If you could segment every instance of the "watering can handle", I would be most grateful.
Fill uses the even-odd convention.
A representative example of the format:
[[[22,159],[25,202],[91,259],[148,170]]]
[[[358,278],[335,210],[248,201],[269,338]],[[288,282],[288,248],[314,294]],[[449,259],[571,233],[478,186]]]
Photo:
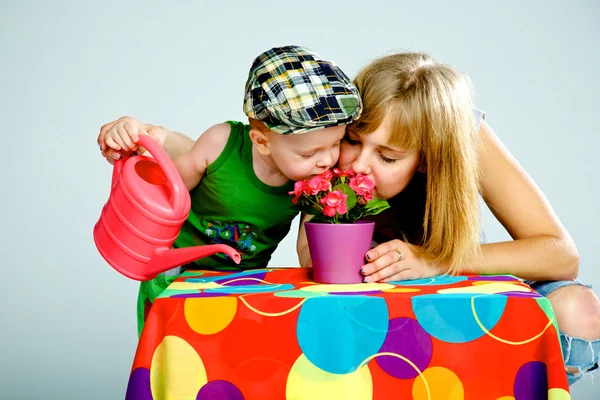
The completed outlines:
[[[114,189],[118,181],[118,179],[121,174],[122,169],[125,162],[129,157],[128,153],[123,152],[119,154],[121,154],[121,158],[117,160],[114,161],[114,165],[113,169],[111,186],[111,190],[115,190]]]
[[[187,190],[180,175],[173,162],[165,151],[151,138],[147,135],[139,135],[139,139],[138,144],[147,149],[156,161],[165,175],[171,190],[170,202],[175,215],[179,215],[184,211],[186,206],[185,197]],[[122,158],[115,161],[112,178],[112,187],[114,188],[121,173],[124,163],[130,156],[126,154],[122,154]]]

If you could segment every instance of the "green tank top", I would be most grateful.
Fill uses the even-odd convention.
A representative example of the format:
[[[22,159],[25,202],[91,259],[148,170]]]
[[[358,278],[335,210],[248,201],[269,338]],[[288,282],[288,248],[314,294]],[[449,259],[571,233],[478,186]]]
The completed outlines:
[[[177,248],[219,243],[226,244],[237,250],[242,256],[240,268],[263,268],[267,266],[273,252],[289,231],[291,223],[297,212],[293,207],[292,198],[288,193],[293,190],[293,180],[279,187],[268,186],[257,178],[253,170],[252,153],[252,143],[249,136],[250,127],[240,122],[228,121],[231,127],[229,138],[225,147],[220,156],[208,166],[206,173],[199,185],[190,192],[191,200],[191,210],[173,246]],[[194,261],[198,267],[204,269],[230,269],[236,264],[227,256],[221,253]]]

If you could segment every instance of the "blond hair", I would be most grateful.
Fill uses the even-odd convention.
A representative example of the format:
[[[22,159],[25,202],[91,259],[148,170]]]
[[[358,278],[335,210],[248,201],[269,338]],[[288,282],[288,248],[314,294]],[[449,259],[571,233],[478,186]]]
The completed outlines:
[[[477,133],[473,115],[472,92],[469,79],[448,66],[433,60],[429,55],[421,53],[402,53],[386,56],[376,60],[361,70],[355,80],[364,104],[364,110],[360,119],[348,128],[357,134],[367,134],[377,129],[389,112],[391,134],[389,141],[391,145],[420,151],[422,168],[426,171],[426,194],[421,255],[432,262],[449,264],[448,273],[457,273],[467,268],[479,249],[479,170],[477,158]]]

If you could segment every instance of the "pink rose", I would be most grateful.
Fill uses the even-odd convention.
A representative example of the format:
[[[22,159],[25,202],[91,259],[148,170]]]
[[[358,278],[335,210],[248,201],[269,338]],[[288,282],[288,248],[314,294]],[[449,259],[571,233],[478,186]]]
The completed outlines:
[[[324,179],[330,182],[334,175],[332,171],[331,170],[327,170],[317,176],[320,176]]]
[[[324,205],[323,214],[330,217],[335,217],[336,213],[341,214],[345,214],[348,210],[347,203],[346,205],[347,195],[340,191],[337,190],[330,192],[324,197],[319,202]]]
[[[372,191],[374,187],[373,181],[365,175],[361,174],[357,174],[356,177],[350,178],[349,185],[356,193],[358,196],[362,196],[366,201],[370,201],[372,198]]]
[[[309,195],[315,195],[320,192],[329,190],[331,186],[329,180],[325,179],[320,175],[316,175],[311,178],[305,182],[303,189],[304,194]]]
[[[295,196],[293,200],[292,199],[293,204],[297,204],[297,202],[301,195],[303,195],[305,182],[303,181],[296,181],[294,185],[294,190],[288,193],[291,195],[294,194]]]
[[[334,174],[338,177],[353,177],[357,174],[352,170],[342,170],[338,168],[334,168],[333,171]]]

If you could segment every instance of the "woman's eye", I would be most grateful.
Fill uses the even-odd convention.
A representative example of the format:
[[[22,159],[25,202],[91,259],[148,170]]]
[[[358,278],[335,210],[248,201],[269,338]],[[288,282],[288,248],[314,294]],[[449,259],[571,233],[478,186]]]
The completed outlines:
[[[384,155],[380,153],[379,155],[382,161],[386,163],[394,163],[398,160],[395,159],[392,159],[384,156]]]

